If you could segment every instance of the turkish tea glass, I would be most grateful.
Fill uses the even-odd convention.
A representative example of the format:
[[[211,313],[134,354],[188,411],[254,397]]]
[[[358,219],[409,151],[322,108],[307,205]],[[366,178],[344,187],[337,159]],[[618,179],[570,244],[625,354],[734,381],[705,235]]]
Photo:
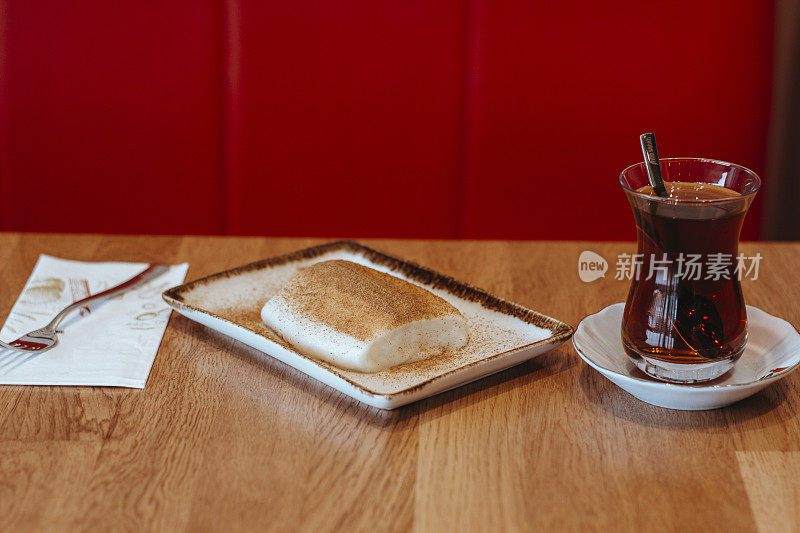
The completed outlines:
[[[760,185],[760,178],[749,169],[726,162],[696,158],[661,158],[662,175],[669,191],[671,182],[685,182],[690,188],[705,184],[720,186],[734,192],[706,199],[662,198],[638,189],[650,185],[644,163],[633,164],[621,172],[619,180],[632,208],[637,230],[637,253],[629,260],[631,284],[624,311],[621,332],[624,349],[638,367],[647,374],[661,380],[680,383],[700,382],[715,379],[730,370],[743,351],[747,341],[747,315],[740,282],[745,259],[738,253],[739,235],[745,215]]]

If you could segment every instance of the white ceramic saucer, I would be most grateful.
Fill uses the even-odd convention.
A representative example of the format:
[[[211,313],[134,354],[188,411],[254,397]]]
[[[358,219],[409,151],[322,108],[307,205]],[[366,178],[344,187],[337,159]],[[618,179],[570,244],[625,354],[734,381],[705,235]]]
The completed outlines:
[[[624,303],[618,303],[607,307],[595,314],[585,317],[578,326],[572,339],[576,351],[583,360],[617,385],[640,400],[657,406],[682,410],[703,410],[724,407],[750,396],[792,372],[800,363],[800,335],[790,323],[752,306],[747,306],[748,326],[748,341],[744,353],[731,371],[712,381],[696,384],[676,384],[657,381],[649,377],[637,368],[624,351],[620,334]]]

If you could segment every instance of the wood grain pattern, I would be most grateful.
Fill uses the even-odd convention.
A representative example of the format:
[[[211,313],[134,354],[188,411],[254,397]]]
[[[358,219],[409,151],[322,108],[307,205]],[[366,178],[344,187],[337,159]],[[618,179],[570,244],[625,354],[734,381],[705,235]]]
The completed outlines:
[[[751,508],[760,531],[789,532],[796,531],[800,520],[800,461],[800,452],[768,451],[743,451],[736,454],[749,499]]]
[[[647,405],[630,396],[581,362],[569,343],[531,362],[390,413],[359,404],[252,349],[174,314],[145,390],[93,387],[0,387],[0,530],[122,529],[127,530],[218,530],[399,531],[556,529],[561,530],[642,530],[787,531],[799,529],[800,372],[731,407],[707,412],[678,412]],[[571,324],[626,296],[627,282],[613,279],[616,254],[633,251],[634,243],[425,241],[366,240],[366,244],[439,270]],[[6,316],[40,253],[85,260],[189,261],[189,279],[321,242],[309,239],[0,234],[0,256],[6,281],[0,288],[0,314]],[[800,268],[800,244],[750,243],[742,251],[764,255],[759,280],[745,282],[746,301],[797,325],[800,321],[800,290],[790,274]],[[587,248],[602,254],[612,265],[607,277],[586,285],[577,276],[577,256]]]

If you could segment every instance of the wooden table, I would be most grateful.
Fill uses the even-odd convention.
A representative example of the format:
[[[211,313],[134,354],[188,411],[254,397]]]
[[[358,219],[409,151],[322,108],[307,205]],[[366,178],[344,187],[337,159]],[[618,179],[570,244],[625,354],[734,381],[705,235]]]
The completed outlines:
[[[472,384],[389,413],[364,406],[247,347],[173,313],[146,389],[0,386],[0,530],[72,528],[186,530],[402,530],[639,529],[746,531],[798,530],[800,526],[800,371],[732,407],[706,412],[671,411],[637,401],[583,363],[568,343],[543,357]],[[635,251],[633,243],[394,241],[364,240],[366,244],[420,262],[574,325],[584,316],[626,297],[627,282],[612,279],[616,254]],[[303,239],[85,236],[0,234],[0,254],[4,275],[0,298],[5,317],[40,253],[81,260],[189,261],[189,279],[323,241]],[[800,325],[799,244],[746,244],[742,251],[764,255],[759,280],[745,282],[747,302]],[[577,276],[577,257],[586,248],[607,257],[613,269],[605,279],[583,284]]]

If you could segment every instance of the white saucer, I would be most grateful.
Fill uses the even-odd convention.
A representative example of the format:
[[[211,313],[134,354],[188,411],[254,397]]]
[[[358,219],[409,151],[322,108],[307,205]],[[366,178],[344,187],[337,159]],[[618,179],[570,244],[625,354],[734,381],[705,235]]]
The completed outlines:
[[[640,400],[657,406],[682,410],[703,410],[724,407],[748,397],[792,372],[800,363],[800,335],[790,323],[752,306],[747,306],[748,328],[748,341],[744,353],[731,371],[712,381],[696,384],[676,384],[657,381],[638,370],[624,351],[621,340],[621,324],[624,308],[624,303],[616,303],[582,319],[572,339],[576,351],[583,360],[617,385]]]

